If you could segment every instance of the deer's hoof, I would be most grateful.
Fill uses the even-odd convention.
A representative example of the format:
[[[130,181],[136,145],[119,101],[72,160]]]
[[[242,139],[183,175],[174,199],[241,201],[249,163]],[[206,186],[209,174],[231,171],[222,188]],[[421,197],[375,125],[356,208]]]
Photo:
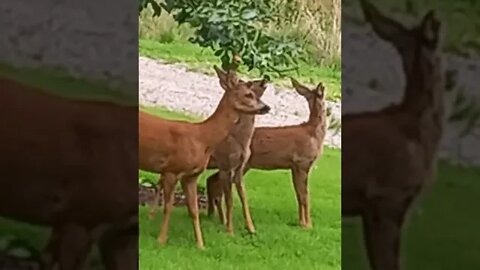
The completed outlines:
[[[159,237],[157,240],[160,246],[165,246],[167,242],[167,239],[163,237]]]
[[[310,223],[306,223],[308,224],[301,224],[301,227],[306,230],[309,230],[313,228],[313,225]]]

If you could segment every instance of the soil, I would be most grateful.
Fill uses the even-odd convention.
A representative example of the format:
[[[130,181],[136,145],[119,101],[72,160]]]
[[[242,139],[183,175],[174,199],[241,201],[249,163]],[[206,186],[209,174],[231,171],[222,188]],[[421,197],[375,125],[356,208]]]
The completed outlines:
[[[150,187],[142,185],[139,185],[139,204],[143,206],[148,205],[153,205],[154,203],[155,191],[157,190],[153,187]],[[185,196],[182,191],[175,191],[174,207],[183,207],[186,205]],[[207,197],[203,190],[199,190],[197,194],[198,194],[198,201],[199,209],[207,209]],[[159,206],[163,205],[163,194],[160,195]]]

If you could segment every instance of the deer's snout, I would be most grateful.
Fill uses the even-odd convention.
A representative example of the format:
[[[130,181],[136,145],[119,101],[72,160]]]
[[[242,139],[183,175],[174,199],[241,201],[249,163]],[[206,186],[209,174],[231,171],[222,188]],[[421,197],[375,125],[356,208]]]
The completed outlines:
[[[259,114],[266,114],[271,110],[270,106],[269,106],[265,104],[263,104],[263,107],[259,110]]]

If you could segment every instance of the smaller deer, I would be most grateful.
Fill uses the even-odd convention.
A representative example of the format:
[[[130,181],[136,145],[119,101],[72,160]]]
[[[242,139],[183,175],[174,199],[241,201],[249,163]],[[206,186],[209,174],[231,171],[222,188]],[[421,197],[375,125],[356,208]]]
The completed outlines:
[[[229,184],[235,183],[241,201],[243,206],[243,213],[247,230],[253,234],[255,230],[249,209],[247,203],[246,194],[242,179],[245,166],[250,156],[250,145],[254,130],[255,115],[242,115],[237,123],[231,131],[230,135],[217,147],[209,162],[208,169],[219,168],[219,178],[222,183]],[[257,80],[255,81],[249,81],[248,84],[252,85],[252,89],[259,98],[262,97],[266,89],[266,80]],[[220,206],[219,209],[219,216],[223,225],[227,222]],[[209,203],[208,214],[210,217],[213,213],[214,209]],[[229,224],[227,224],[228,233],[233,233],[233,227]],[[221,201],[217,200],[216,204],[221,206]],[[212,181],[206,184],[211,185]],[[226,203],[233,203],[232,200]],[[207,187],[207,193],[209,192]]]
[[[251,156],[244,169],[244,174],[251,168],[266,170],[289,169],[292,171],[292,178],[294,185],[298,203],[299,221],[300,225],[305,228],[311,228],[312,224],[310,214],[308,187],[308,175],[314,163],[322,153],[324,140],[327,128],[325,98],[326,90],[321,82],[315,89],[311,90],[304,86],[294,79],[291,79],[293,86],[300,95],[304,96],[308,103],[310,114],[308,121],[298,125],[278,127],[260,127],[255,129],[250,146],[251,152]],[[232,207],[228,202],[232,200],[231,185],[220,180],[218,171],[207,179],[209,211],[213,212],[216,207],[220,213],[224,213],[219,202],[224,194],[227,207],[227,230],[231,231],[233,224]],[[247,209],[248,206],[242,202],[242,206]]]
[[[231,70],[226,73],[215,66],[221,85],[225,92],[215,112],[205,121],[198,123],[192,123],[181,121],[166,120],[143,112],[139,112],[139,159],[140,169],[151,172],[159,173],[161,177],[159,183],[164,193],[164,216],[158,240],[161,245],[166,243],[171,213],[173,208],[174,190],[179,179],[181,179],[182,187],[186,196],[187,206],[193,221],[194,230],[197,246],[203,250],[204,244],[200,226],[197,199],[197,183],[198,177],[206,168],[211,155],[220,143],[225,140],[242,114],[266,114],[271,109],[258,98],[252,90],[252,86],[239,80],[235,72]]]

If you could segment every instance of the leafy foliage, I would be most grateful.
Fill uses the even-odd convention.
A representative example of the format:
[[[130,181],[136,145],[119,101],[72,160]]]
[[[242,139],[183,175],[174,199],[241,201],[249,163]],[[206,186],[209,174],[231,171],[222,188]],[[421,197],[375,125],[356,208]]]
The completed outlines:
[[[276,21],[279,15],[274,0],[166,0],[160,3],[153,0],[140,0],[140,11],[150,5],[155,11],[155,16],[160,15],[160,8],[171,14],[179,24],[187,23],[195,29],[195,35],[189,40],[194,44],[214,50],[215,56],[219,57],[224,69],[235,68],[240,64],[244,64],[248,70],[258,69],[262,75],[266,72],[275,72],[279,74],[297,69],[298,61],[302,57],[304,50],[297,42],[284,36],[275,37],[268,34],[263,30],[268,23]]]
[[[160,4],[155,0],[139,0],[139,12],[143,12],[142,11],[150,6],[153,10],[154,11],[153,16],[160,16],[161,14],[161,9],[162,11]]]

